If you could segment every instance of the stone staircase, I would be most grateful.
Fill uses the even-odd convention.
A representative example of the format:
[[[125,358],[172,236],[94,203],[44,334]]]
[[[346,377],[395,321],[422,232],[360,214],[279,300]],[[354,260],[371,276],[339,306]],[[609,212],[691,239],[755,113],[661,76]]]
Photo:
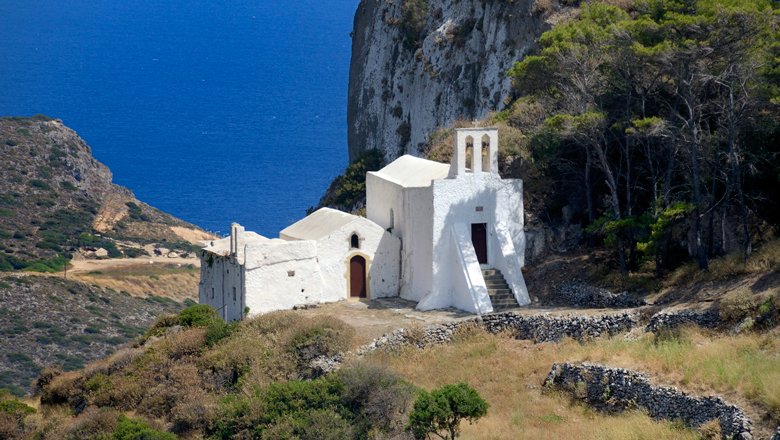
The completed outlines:
[[[512,291],[501,272],[495,269],[484,269],[482,272],[493,308],[495,312],[513,308],[519,307]]]

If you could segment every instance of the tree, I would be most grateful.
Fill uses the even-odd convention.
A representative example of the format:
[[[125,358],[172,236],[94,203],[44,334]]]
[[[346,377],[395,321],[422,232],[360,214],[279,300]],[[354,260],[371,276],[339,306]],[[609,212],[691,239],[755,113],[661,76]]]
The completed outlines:
[[[445,385],[430,392],[422,391],[415,402],[412,413],[410,415],[408,429],[419,439],[428,438],[432,434],[443,439],[455,439],[459,433],[460,422],[465,419],[472,423],[486,414],[489,406],[479,395],[475,390],[465,383]]]

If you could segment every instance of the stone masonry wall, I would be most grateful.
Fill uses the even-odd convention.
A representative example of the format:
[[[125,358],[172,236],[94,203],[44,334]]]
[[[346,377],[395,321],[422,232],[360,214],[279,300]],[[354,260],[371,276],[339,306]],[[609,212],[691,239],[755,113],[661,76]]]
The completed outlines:
[[[585,363],[577,364],[555,363],[545,381],[545,386],[568,391],[575,397],[601,410],[610,411],[622,411],[628,408],[641,408],[646,410],[650,416],[656,419],[679,420],[691,427],[698,427],[711,420],[718,418],[723,439],[745,440],[752,439],[752,424],[739,407],[729,404],[718,397],[700,397],[692,396],[674,387],[659,386],[653,385],[645,375],[627,369],[611,368],[601,365]]]

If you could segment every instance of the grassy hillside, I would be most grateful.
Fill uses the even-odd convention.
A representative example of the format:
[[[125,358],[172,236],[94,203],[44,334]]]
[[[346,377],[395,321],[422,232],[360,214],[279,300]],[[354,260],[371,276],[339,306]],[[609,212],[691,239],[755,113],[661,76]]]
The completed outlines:
[[[365,358],[348,361],[337,373],[323,374],[314,360],[355,347],[355,329],[332,317],[290,312],[273,313],[228,326],[206,308],[199,306],[159,319],[136,344],[78,370],[61,374],[44,373],[38,381],[38,395],[28,401],[38,412],[19,416],[16,438],[78,438],[79,433],[90,432],[90,439],[116,432],[125,414],[149,429],[171,432],[179,438],[310,438],[337,439],[358,438],[395,439],[412,438],[405,429],[416,391],[462,381],[472,385],[489,404],[488,415],[472,424],[463,423],[463,438],[518,439],[553,439],[570,437],[588,439],[707,439],[709,434],[688,429],[674,423],[654,421],[638,411],[615,415],[596,412],[562,395],[544,390],[541,385],[553,362],[593,361],[645,371],[659,384],[673,384],[696,394],[718,393],[746,409],[762,435],[780,421],[780,350],[776,330],[732,336],[687,329],[659,336],[638,332],[584,342],[565,340],[560,343],[535,344],[472,328],[459,331],[453,343],[421,349],[406,348],[390,352],[375,352]]]
[[[27,118],[0,118],[0,233],[0,271],[27,269],[39,271],[59,271],[77,249],[105,249],[108,257],[133,256],[147,254],[138,244],[163,243],[163,247],[192,251],[190,241],[209,236],[196,227],[153,208],[137,200],[130,190],[113,184],[111,172],[93,157],[90,149],[75,132],[63,125],[61,121],[42,116]]]
[[[48,276],[0,275],[0,389],[5,388],[16,394],[23,394],[32,390],[31,384],[45,366],[58,366],[66,371],[82,368],[86,363],[110,355],[118,347],[131,341],[145,331],[158,315],[177,311],[184,306],[168,298],[152,296],[145,299],[133,297],[127,293]]]

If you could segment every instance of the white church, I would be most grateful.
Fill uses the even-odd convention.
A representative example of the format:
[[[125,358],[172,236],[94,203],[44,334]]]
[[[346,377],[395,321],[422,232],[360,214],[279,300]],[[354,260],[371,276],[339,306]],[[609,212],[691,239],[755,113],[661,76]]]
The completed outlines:
[[[405,155],[366,177],[366,218],[323,207],[281,231],[278,238],[266,238],[233,223],[229,237],[208,242],[201,253],[200,303],[212,305],[227,322],[246,316],[318,303],[399,296],[417,303],[416,309],[428,310],[452,307],[471,313],[480,314],[529,304],[530,300],[521,269],[524,265],[525,235],[524,231],[522,181],[517,179],[502,179],[498,173],[498,131],[494,128],[466,128],[457,130],[452,164],[446,164]]]

